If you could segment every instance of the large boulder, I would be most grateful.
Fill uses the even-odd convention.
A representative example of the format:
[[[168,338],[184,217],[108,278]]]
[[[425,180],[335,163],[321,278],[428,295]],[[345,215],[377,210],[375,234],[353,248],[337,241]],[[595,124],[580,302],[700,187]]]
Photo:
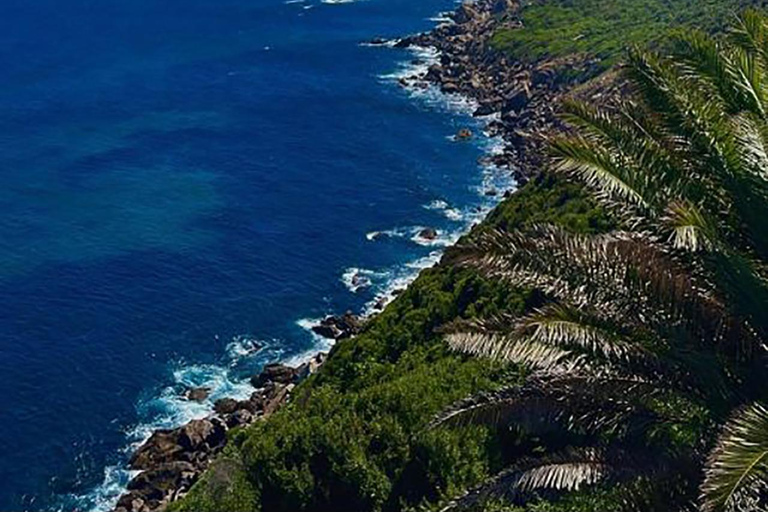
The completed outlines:
[[[189,388],[185,393],[185,398],[191,401],[203,402],[207,399],[210,394],[211,388],[206,387]]]
[[[363,321],[357,316],[350,312],[340,316],[335,315],[329,316],[322,320],[316,325],[312,327],[312,331],[319,335],[327,338],[336,340],[348,338],[357,334],[363,329]]]
[[[254,387],[259,388],[264,386],[269,382],[285,384],[291,383],[296,379],[297,375],[296,369],[280,363],[273,363],[265,366],[261,373],[251,378],[251,383]]]
[[[158,465],[142,472],[130,481],[127,486],[128,492],[121,497],[116,505],[115,512],[146,512],[159,509],[169,502],[181,489],[186,490],[190,488],[202,472],[202,468],[197,467],[187,462],[177,461]]]

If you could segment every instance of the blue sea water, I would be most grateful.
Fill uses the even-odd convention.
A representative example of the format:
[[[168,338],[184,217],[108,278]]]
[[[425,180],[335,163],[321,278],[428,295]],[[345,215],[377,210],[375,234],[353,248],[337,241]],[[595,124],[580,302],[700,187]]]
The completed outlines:
[[[124,470],[128,451],[155,429],[206,415],[216,397],[249,394],[247,378],[267,361],[294,358],[329,346],[306,330],[309,321],[330,312],[365,311],[378,295],[400,285],[437,259],[441,250],[492,204],[482,189],[507,177],[476,162],[495,142],[485,139],[460,144],[449,139],[462,126],[481,127],[457,101],[430,91],[406,91],[395,80],[416,56],[403,50],[360,45],[374,36],[396,36],[430,28],[437,13],[455,7],[451,0],[378,0],[326,3],[314,0],[4,0],[0,28],[0,173],[0,510],[106,510],[112,505],[130,474]],[[211,399],[200,405],[180,398],[186,386],[213,387]],[[430,245],[413,237],[421,226],[436,227],[442,235]]]

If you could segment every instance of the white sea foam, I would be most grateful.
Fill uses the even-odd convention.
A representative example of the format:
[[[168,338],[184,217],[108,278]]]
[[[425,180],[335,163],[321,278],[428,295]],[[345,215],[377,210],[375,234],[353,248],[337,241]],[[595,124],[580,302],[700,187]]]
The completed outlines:
[[[226,352],[232,363],[236,363],[242,359],[251,356],[264,348],[268,344],[258,339],[248,335],[236,335],[233,339],[226,347]]]
[[[427,18],[428,20],[438,24],[438,26],[451,25],[455,24],[454,20],[451,16],[452,13],[449,11],[445,11],[447,12],[442,12],[435,16]]]
[[[451,207],[446,201],[439,199],[432,201],[424,206],[424,208],[429,210],[436,211],[441,213],[450,220],[458,222],[464,219],[464,215],[459,209]]]
[[[156,430],[175,428],[195,419],[201,419],[211,414],[215,401],[221,398],[247,399],[254,390],[249,381],[236,368],[238,364],[247,360],[257,364],[278,360],[283,356],[283,349],[248,335],[237,335],[226,346],[227,361],[221,364],[190,364],[180,361],[172,365],[170,383],[148,398],[140,400],[137,406],[138,416],[147,420],[125,429],[126,443],[122,451],[125,458],[148,439]],[[72,496],[72,500],[78,504],[78,508],[99,512],[111,510],[136,472],[129,470],[124,463],[105,467],[103,482],[89,493],[81,496]],[[201,402],[186,399],[183,394],[186,389],[204,387],[209,389],[209,396]]]
[[[341,278],[347,289],[354,293],[364,289],[369,288],[382,279],[385,279],[388,275],[384,272],[379,272],[371,270],[354,267],[350,267],[345,270]]]
[[[322,0],[320,1],[324,4],[335,5],[353,3],[359,0]]]
[[[295,323],[310,334],[313,340],[313,345],[306,350],[290,357],[284,363],[293,366],[297,366],[306,362],[321,352],[329,352],[335,343],[335,340],[323,337],[314,332],[312,328],[320,323],[321,318],[302,318]]]

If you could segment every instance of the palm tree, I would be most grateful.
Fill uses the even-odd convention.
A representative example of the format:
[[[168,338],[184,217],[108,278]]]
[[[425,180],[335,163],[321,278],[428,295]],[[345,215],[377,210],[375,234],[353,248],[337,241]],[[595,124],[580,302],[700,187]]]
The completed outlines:
[[[673,55],[667,58],[635,49],[630,51],[626,73],[632,95],[617,105],[597,108],[574,102],[566,103],[564,119],[576,129],[576,135],[553,139],[554,170],[584,183],[607,208],[619,215],[630,228],[648,232],[676,250],[695,252],[734,306],[755,328],[768,329],[768,323],[762,313],[768,300],[768,288],[764,279],[768,250],[768,116],[768,32],[764,15],[749,10],[740,19],[724,43],[696,31],[678,37]]]
[[[576,133],[553,140],[554,170],[584,183],[622,222],[625,230],[595,237],[570,234],[544,225],[524,233],[486,232],[462,245],[451,256],[460,263],[476,267],[489,276],[544,291],[547,305],[519,319],[507,315],[445,326],[447,343],[455,350],[523,365],[531,372],[524,385],[464,400],[434,419],[432,427],[473,422],[543,433],[556,429],[559,449],[547,455],[522,459],[485,484],[449,504],[449,509],[467,507],[496,495],[521,500],[543,490],[570,491],[613,480],[622,494],[617,507],[629,510],[690,510],[701,471],[706,472],[699,504],[704,512],[765,510],[768,475],[768,411],[758,403],[742,407],[726,425],[714,450],[707,456],[711,421],[722,422],[723,412],[760,392],[745,384],[756,367],[762,379],[768,331],[766,269],[768,255],[768,88],[768,24],[763,16],[751,10],[743,15],[724,43],[694,31],[678,38],[670,58],[632,49],[625,71],[632,97],[600,109],[573,102],[567,104],[565,117]],[[698,431],[698,442],[671,443],[670,432]]]
[[[705,452],[699,443],[669,450],[669,433],[677,429],[702,429],[701,411],[708,402],[729,400],[730,373],[718,365],[715,354],[734,361],[753,356],[762,342],[741,322],[736,321],[707,284],[663,251],[663,246],[635,233],[619,232],[598,236],[574,235],[556,227],[539,226],[525,232],[486,232],[461,245],[448,256],[460,263],[480,269],[487,276],[542,290],[550,302],[545,306],[521,318],[506,316],[451,324],[444,328],[449,346],[455,350],[523,365],[532,372],[522,387],[514,386],[489,394],[472,397],[453,406],[434,420],[432,427],[477,422],[496,427],[512,427],[539,435],[554,434],[561,448],[545,456],[522,459],[490,481],[450,504],[451,508],[465,508],[488,498],[503,496],[521,500],[543,489],[569,491],[601,482],[619,484],[625,493],[621,500],[625,510],[647,510],[649,498],[659,500],[653,509],[686,502],[675,495],[680,475],[694,472],[704,464]],[[686,500],[692,497],[693,488],[684,493]],[[662,407],[663,403],[676,403],[676,407]]]

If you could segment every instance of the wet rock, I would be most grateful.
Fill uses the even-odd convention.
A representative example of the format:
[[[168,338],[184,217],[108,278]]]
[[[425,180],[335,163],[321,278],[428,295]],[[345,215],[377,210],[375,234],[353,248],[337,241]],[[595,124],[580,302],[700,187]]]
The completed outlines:
[[[417,237],[428,241],[432,241],[438,238],[438,232],[433,228],[428,228],[423,229],[418,232]]]
[[[489,189],[485,191],[484,195],[491,197],[497,196],[498,194],[498,192],[494,189]]]
[[[166,430],[158,430],[134,453],[129,462],[132,469],[147,470],[160,464],[178,461],[194,461],[211,454],[223,446],[226,439],[226,426],[217,418],[192,420],[185,425],[176,429]]]
[[[350,312],[348,312],[343,315],[339,316],[338,315],[328,316],[316,325],[312,327],[312,331],[321,336],[331,339],[344,339],[356,335],[362,330],[363,322],[359,317]]]
[[[241,406],[240,401],[230,398],[223,398],[216,401],[214,405],[214,411],[218,414],[222,415],[231,414],[238,410]]]
[[[201,402],[205,401],[208,397],[210,393],[211,389],[207,387],[199,387],[188,389],[185,393],[185,399],[192,401]]]

